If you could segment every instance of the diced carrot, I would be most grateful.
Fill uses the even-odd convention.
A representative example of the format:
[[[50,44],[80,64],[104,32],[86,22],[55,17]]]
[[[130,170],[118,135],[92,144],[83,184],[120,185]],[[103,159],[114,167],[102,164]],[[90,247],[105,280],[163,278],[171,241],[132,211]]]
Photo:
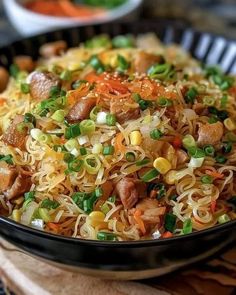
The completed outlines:
[[[141,217],[142,211],[138,209],[136,209],[134,213],[134,218],[140,229],[143,235],[146,233],[146,229],[143,221]]]
[[[0,106],[1,106],[6,103],[6,99],[2,98],[0,98]]]
[[[211,176],[216,179],[223,179],[224,178],[224,174],[219,173],[215,171],[207,170],[206,169],[206,174],[207,174]]]
[[[173,237],[173,233],[172,233],[168,231],[167,231],[162,234],[162,238],[169,238]]]
[[[212,213],[214,213],[216,208],[216,200],[215,200],[211,201],[211,203],[210,208]]]
[[[172,145],[173,145],[175,149],[181,148],[182,144],[182,141],[180,137],[176,136],[173,140]]]
[[[47,225],[49,228],[50,229],[56,232],[58,232],[60,228],[60,225],[52,222],[48,222]]]
[[[124,139],[124,137],[122,133],[118,133],[115,138],[115,144],[114,144],[116,152],[118,152],[119,151],[124,153],[126,150],[126,148],[122,143]]]

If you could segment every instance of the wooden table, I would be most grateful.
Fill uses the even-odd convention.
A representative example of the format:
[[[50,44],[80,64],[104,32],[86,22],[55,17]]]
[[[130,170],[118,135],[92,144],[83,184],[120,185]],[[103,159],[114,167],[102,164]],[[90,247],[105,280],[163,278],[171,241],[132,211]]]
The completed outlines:
[[[2,241],[0,242],[0,275],[6,286],[18,295],[144,295],[231,295],[236,294],[236,248],[230,249],[224,254],[206,263],[202,263],[198,266],[159,278],[155,278],[137,282],[130,282],[108,281],[86,276],[82,274],[65,271],[35,259],[25,254],[19,252],[12,246]]]

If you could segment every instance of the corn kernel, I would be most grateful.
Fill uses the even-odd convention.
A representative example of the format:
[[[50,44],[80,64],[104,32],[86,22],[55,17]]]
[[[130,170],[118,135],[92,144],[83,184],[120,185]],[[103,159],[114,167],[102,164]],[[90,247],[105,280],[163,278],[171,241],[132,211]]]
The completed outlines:
[[[89,219],[90,225],[94,227],[98,226],[102,223],[104,223],[105,215],[103,212],[99,211],[94,211],[89,214]]]
[[[166,183],[171,185],[174,184],[177,179],[177,172],[179,172],[175,170],[171,170],[165,175],[164,179]]]
[[[19,222],[20,222],[21,218],[21,214],[20,210],[16,209],[14,209],[12,213],[12,217],[14,221]]]
[[[131,145],[140,145],[142,141],[142,136],[140,132],[141,131],[132,131],[130,134],[130,141]]]
[[[166,159],[162,157],[158,157],[158,159],[157,157],[153,163],[154,168],[158,170],[160,173],[161,174],[166,174],[172,167],[171,168],[171,163]]]
[[[224,120],[224,124],[227,129],[231,131],[235,130],[236,128],[236,123],[230,118],[228,118]]]

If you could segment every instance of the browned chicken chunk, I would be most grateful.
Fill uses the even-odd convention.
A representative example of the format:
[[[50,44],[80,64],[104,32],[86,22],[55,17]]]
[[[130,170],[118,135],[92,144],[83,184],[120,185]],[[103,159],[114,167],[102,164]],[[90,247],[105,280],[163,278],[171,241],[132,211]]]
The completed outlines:
[[[47,43],[41,46],[39,51],[42,56],[46,58],[48,58],[59,55],[64,52],[67,48],[67,43],[65,41],[61,40],[62,41],[58,41]]]
[[[16,56],[14,59],[14,64],[16,64],[22,72],[23,71],[31,72],[33,71],[35,67],[35,63],[30,56],[23,55],[21,56]]]
[[[9,79],[9,74],[7,70],[3,67],[0,67],[0,93],[4,91],[7,87]]]
[[[33,99],[37,100],[41,100],[48,99],[50,95],[50,91],[53,86],[60,86],[61,82],[59,78],[54,74],[53,73],[41,72],[35,72],[31,74],[30,81],[30,92]]]
[[[26,136],[27,134],[27,130],[23,129],[24,130],[18,130],[17,127],[19,124],[23,122],[24,118],[22,115],[17,115],[14,119],[12,123],[3,135],[2,139],[5,144],[10,145],[14,147],[16,147],[20,149],[24,149],[25,145]]]
[[[96,98],[94,97],[88,97],[86,98],[82,98],[73,106],[69,112],[66,117],[66,120],[70,123],[75,123],[88,118],[91,111],[96,105]]]
[[[220,141],[223,135],[223,125],[222,123],[218,121],[218,122],[211,124],[208,123],[204,124],[200,124],[198,132],[198,141],[197,141],[200,146],[203,146],[209,144],[214,145]]]
[[[167,207],[160,207],[159,203],[157,200],[148,198],[146,198],[142,200],[136,205],[136,208],[141,210],[143,213],[141,216],[142,220],[148,223],[155,223],[159,222],[159,220],[160,216],[165,214],[166,208]]]
[[[127,108],[125,104],[124,100],[117,101],[117,99],[111,99],[110,104],[110,113],[114,114],[116,117],[117,121],[121,124],[122,124],[130,120],[132,120],[137,119],[140,115],[140,109],[139,107],[135,108]],[[126,101],[127,102],[128,102],[127,98]],[[133,103],[132,100],[131,103]]]
[[[3,161],[1,162],[0,163],[0,193],[3,193],[9,200],[11,199],[19,196],[30,190],[31,184],[32,184],[31,179],[31,177],[24,171],[23,170],[19,171],[18,170],[16,166],[10,165]]]
[[[146,73],[149,68],[153,65],[162,61],[163,60],[162,56],[160,56],[144,52],[139,52],[136,56],[134,62],[134,68],[136,72],[141,73]]]
[[[115,190],[118,195],[120,198],[123,205],[125,209],[130,209],[137,203],[139,198],[144,198],[146,195],[146,185],[143,183],[139,183],[137,180],[130,178],[127,177],[122,179],[116,184],[116,186]]]

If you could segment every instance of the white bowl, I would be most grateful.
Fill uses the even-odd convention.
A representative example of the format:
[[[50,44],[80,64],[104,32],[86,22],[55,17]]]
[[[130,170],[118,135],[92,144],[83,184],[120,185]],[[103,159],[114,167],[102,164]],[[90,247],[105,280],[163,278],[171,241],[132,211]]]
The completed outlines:
[[[124,4],[114,9],[110,10],[104,15],[91,18],[83,18],[83,19],[67,17],[56,17],[35,13],[23,7],[23,3],[27,2],[27,0],[3,0],[4,6],[9,19],[18,32],[24,36],[28,36],[43,32],[48,31],[59,28],[65,27],[104,23],[124,19],[130,19],[135,16],[142,2],[142,0],[129,0]]]

